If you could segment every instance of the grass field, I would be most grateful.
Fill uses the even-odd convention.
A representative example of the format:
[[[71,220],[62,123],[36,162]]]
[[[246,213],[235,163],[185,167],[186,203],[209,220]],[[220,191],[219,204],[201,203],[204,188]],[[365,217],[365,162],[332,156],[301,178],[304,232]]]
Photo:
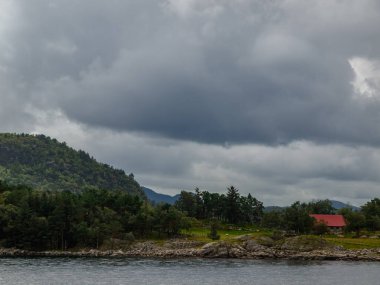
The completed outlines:
[[[351,249],[380,248],[380,240],[379,238],[375,239],[365,238],[349,238],[330,237],[325,239],[330,242],[343,247],[347,249]]]
[[[362,238],[342,237],[338,237],[332,235],[323,237],[328,241],[336,245],[341,246],[346,249],[351,249],[380,248],[380,239]],[[237,228],[233,229],[221,229],[217,231],[220,236],[220,240],[225,241],[233,241],[237,237],[243,235],[251,235],[252,237],[267,236],[271,236],[272,232],[269,230],[254,228]],[[205,227],[196,227],[189,230],[184,231],[181,233],[187,235],[189,239],[199,241],[208,242],[212,241],[208,236],[210,230]]]
[[[232,240],[239,236],[244,235],[252,235],[253,237],[257,236],[270,235],[271,233],[270,231],[262,230],[263,229],[247,228],[249,229],[243,228],[239,228],[241,229],[224,229],[218,230],[218,234],[220,235],[220,240]],[[208,235],[210,231],[208,228],[204,228],[200,227],[201,228],[192,228],[189,230],[184,231],[181,233],[188,235],[190,239],[200,241],[210,242],[211,240],[208,236]]]

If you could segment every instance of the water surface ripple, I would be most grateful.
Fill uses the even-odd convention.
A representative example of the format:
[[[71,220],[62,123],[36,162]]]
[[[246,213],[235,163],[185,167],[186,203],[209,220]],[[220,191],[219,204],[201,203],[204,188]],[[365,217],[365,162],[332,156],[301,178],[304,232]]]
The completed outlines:
[[[115,258],[0,258],[0,284],[119,284],[131,284],[136,285],[143,284],[166,285],[171,284],[175,285],[200,284],[204,285],[215,284],[264,284],[268,285],[291,284],[320,284],[371,285],[380,284],[380,263],[372,262],[309,261],[305,262],[286,261],[214,259],[151,259]]]

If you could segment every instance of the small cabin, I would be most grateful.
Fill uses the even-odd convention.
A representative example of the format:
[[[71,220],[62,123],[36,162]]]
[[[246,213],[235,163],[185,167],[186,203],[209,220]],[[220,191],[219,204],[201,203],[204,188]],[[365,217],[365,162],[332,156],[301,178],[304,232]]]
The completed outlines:
[[[341,232],[346,225],[346,222],[343,216],[341,215],[318,214],[317,214],[311,214],[310,216],[314,218],[315,218],[317,223],[322,223],[326,224],[330,231],[335,232]]]

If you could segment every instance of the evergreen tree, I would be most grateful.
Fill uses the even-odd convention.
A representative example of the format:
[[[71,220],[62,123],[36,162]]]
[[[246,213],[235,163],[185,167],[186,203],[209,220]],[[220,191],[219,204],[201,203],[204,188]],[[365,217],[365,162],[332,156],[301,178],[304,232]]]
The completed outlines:
[[[371,230],[380,230],[380,198],[376,198],[366,203],[362,208],[363,215],[364,215],[366,219],[366,223],[367,227]]]
[[[220,239],[220,235],[217,233],[218,227],[219,229],[219,224],[218,220],[214,218],[210,220],[210,233],[208,235],[209,238],[213,240],[218,240]]]
[[[307,209],[307,205],[303,203],[302,204],[298,201],[294,203],[289,207],[284,210],[284,221],[287,229],[293,231],[298,234],[301,233],[306,233],[310,232],[314,223],[314,219],[310,217],[308,212]]]
[[[229,223],[235,224],[239,221],[240,221],[241,214],[240,207],[240,194],[238,193],[238,189],[237,189],[233,186],[231,186],[227,188],[226,202],[225,214],[226,218]]]

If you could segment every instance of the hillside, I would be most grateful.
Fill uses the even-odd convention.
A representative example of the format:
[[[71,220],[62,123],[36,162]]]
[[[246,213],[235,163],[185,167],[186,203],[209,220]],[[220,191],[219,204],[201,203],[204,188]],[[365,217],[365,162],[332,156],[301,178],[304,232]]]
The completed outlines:
[[[354,206],[349,204],[334,200],[330,200],[332,204],[332,207],[336,209],[337,210],[339,210],[343,208],[350,208],[355,211],[359,211],[360,209],[360,207]]]
[[[67,190],[75,192],[80,191],[88,187],[93,187],[103,189],[127,191],[129,193],[144,196],[140,186],[134,179],[132,175],[127,176],[123,170],[116,169],[106,164],[99,163],[87,153],[81,150],[77,151],[63,143],[43,135],[9,134],[0,134],[0,179],[10,184],[22,184],[31,186],[34,188],[44,190]]]
[[[343,208],[350,208],[355,211],[359,211],[360,209],[360,207],[354,206],[349,204],[334,200],[330,200],[331,204],[332,207],[337,211]],[[284,210],[287,207],[273,206],[266,206],[264,210],[264,212],[268,213],[271,212]]]
[[[178,194],[174,196],[158,193],[149,188],[143,187],[142,188],[149,201],[156,203],[167,203],[173,205],[178,199],[180,195]]]

